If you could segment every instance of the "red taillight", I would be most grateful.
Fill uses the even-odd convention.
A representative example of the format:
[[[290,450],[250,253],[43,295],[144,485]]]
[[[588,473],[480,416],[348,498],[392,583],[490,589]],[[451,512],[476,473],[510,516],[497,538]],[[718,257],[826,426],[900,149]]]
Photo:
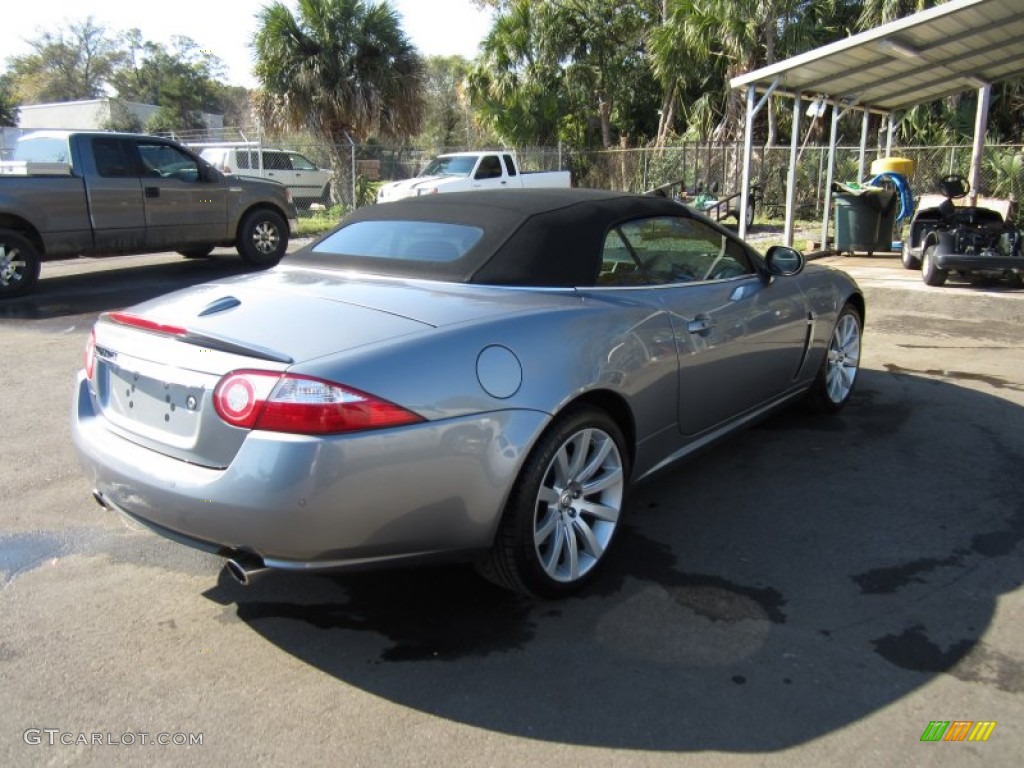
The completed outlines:
[[[95,369],[96,349],[95,330],[91,330],[86,344],[84,356],[84,367],[87,379],[93,380]]]
[[[214,391],[213,400],[216,412],[227,423],[241,428],[304,434],[333,434],[398,426],[420,422],[420,416],[401,407],[363,392],[331,382],[310,377],[264,371],[244,370],[234,372],[221,379]]]
[[[124,325],[146,331],[178,336],[185,336],[188,330],[183,327],[159,322],[126,312],[108,312],[101,315],[101,319],[106,319]]]

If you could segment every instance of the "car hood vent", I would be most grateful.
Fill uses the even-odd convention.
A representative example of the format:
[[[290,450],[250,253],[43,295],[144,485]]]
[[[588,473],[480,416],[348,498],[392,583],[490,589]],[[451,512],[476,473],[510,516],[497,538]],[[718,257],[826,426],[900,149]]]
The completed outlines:
[[[234,308],[240,306],[241,301],[233,296],[225,296],[211,303],[199,312],[198,316],[203,317],[226,311]]]

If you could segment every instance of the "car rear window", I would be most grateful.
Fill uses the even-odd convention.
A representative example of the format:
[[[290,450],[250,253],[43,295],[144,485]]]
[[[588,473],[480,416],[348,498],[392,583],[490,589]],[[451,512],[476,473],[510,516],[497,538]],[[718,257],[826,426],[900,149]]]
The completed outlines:
[[[312,248],[312,253],[393,261],[446,263],[458,261],[479,241],[483,234],[482,228],[458,224],[424,221],[393,221],[358,221],[342,228],[327,236]]]

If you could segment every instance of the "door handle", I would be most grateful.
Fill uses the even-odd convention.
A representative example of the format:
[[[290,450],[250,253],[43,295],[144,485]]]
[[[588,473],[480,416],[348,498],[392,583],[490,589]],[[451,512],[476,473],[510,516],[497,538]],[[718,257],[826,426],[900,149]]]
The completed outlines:
[[[149,187],[145,187],[145,198],[158,198],[160,195],[160,191],[159,187],[147,186]]]
[[[688,322],[687,327],[688,332],[692,334],[707,334],[712,328],[714,324],[713,320],[708,315],[698,315],[692,320]]]

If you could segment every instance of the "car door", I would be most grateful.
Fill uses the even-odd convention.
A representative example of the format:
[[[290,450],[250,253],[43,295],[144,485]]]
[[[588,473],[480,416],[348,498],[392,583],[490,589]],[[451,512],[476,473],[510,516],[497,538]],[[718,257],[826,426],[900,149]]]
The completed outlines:
[[[292,191],[293,197],[307,199],[320,199],[323,195],[327,183],[330,177],[329,173],[317,167],[312,161],[300,154],[293,152],[287,152],[286,156],[290,164],[292,179],[288,184]]]
[[[472,185],[473,189],[492,189],[501,188],[507,185],[507,179],[504,174],[501,161],[498,155],[486,155],[481,158],[474,175]]]
[[[175,249],[188,244],[209,244],[227,237],[227,185],[210,179],[203,173],[198,159],[175,146],[156,139],[136,139],[143,174],[142,182],[147,230],[147,247],[155,249],[164,248]]]
[[[86,189],[90,219],[94,234],[94,247],[97,254],[139,251],[146,247],[146,224],[143,192],[136,157],[129,139],[113,137],[94,137],[89,139],[94,167],[87,180]]]
[[[635,256],[643,277],[671,317],[679,363],[678,410],[679,429],[686,436],[698,435],[774,399],[795,385],[795,380],[804,359],[809,338],[809,325],[805,301],[797,280],[782,278],[766,280],[755,266],[755,255],[737,238],[705,222],[684,214],[629,221],[617,227],[622,239]]]
[[[292,170],[292,166],[287,154],[281,151],[273,150],[266,150],[262,152],[263,162],[263,177],[280,183],[290,188],[294,196],[299,196],[295,188],[295,175]]]

